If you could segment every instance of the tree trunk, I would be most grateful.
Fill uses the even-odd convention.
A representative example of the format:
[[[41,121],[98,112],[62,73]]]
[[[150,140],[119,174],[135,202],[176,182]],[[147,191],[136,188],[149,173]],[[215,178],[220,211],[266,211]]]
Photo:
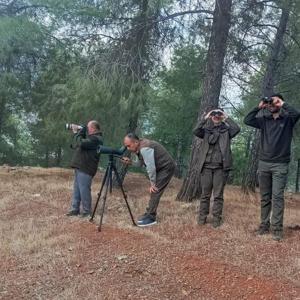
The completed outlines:
[[[1,137],[3,126],[4,121],[5,105],[5,101],[4,97],[2,98],[1,96],[0,101],[0,139]]]
[[[58,146],[56,153],[56,166],[59,167],[60,167],[61,163],[62,155],[62,147],[60,146]]]
[[[246,146],[245,157],[248,158],[250,153],[251,148],[251,144],[252,134],[249,133],[248,137],[247,138]]]
[[[299,187],[300,171],[300,159],[298,159],[297,162],[297,166],[296,179],[295,188],[295,192],[298,193],[299,191]]]
[[[183,174],[183,146],[182,139],[179,137],[177,141],[177,146],[176,151],[177,149],[176,158],[176,165],[177,167],[174,176],[178,178],[182,178]]]
[[[216,0],[215,5],[212,28],[207,57],[206,70],[206,76],[204,82],[203,95],[198,114],[198,123],[204,111],[218,107],[223,74],[223,67],[227,44],[228,35],[230,26],[232,0]],[[189,202],[201,195],[200,171],[199,167],[199,158],[201,154],[201,140],[194,137],[192,144],[192,152],[188,172],[180,191],[177,196],[177,200]]]
[[[50,156],[48,146],[46,146],[45,153],[45,167],[48,168],[49,166],[49,160]]]
[[[141,0],[139,7],[140,12],[133,21],[131,33],[129,37],[126,41],[124,47],[130,54],[129,56],[130,64],[127,70],[127,76],[132,81],[128,93],[127,98],[130,98],[129,107],[129,116],[127,132],[135,133],[138,126],[139,112],[140,102],[144,94],[143,88],[142,84],[146,82],[146,78],[147,70],[144,68],[147,67],[146,62],[148,59],[147,45],[149,37],[149,30],[148,17],[149,5],[148,0]],[[123,182],[128,170],[128,166],[124,164],[117,162],[117,168],[121,182]],[[114,175],[113,182],[114,186],[119,186]],[[131,153],[127,151],[124,156],[131,157]]]
[[[289,5],[283,7],[279,24],[275,38],[270,55],[268,61],[265,75],[263,80],[261,92],[262,92],[262,96],[271,96],[274,92],[274,83],[276,78],[279,65],[280,61],[280,57],[284,43],[284,37],[286,30],[288,22],[289,16]],[[243,183],[243,191],[250,191],[254,192],[257,185],[257,179],[258,159],[260,139],[260,131],[256,130],[253,135],[253,141],[248,162],[248,166],[244,174]]]

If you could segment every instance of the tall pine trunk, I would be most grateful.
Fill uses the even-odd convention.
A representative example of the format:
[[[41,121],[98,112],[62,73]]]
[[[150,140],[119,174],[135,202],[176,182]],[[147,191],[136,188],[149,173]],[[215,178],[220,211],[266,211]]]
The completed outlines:
[[[48,168],[49,166],[50,158],[50,154],[48,146],[46,146],[45,153],[45,167]]]
[[[296,177],[295,188],[295,192],[297,193],[299,192],[299,188],[300,172],[300,159],[298,159],[297,162],[297,168]]]
[[[218,107],[223,74],[224,59],[226,52],[228,35],[230,26],[231,14],[232,0],[216,0],[215,5],[212,28],[207,57],[206,70],[206,75],[203,90],[203,96],[201,100],[197,121],[199,122],[202,115],[205,110]],[[177,196],[177,200],[189,202],[201,195],[200,169],[199,168],[199,158],[201,154],[201,140],[194,137],[192,144],[192,152],[188,172],[180,191]]]
[[[149,18],[149,0],[142,0],[139,4],[139,13],[132,22],[132,28],[129,36],[126,41],[124,46],[130,54],[128,59],[131,61],[127,70],[127,76],[131,82],[130,87],[126,96],[129,100],[129,118],[128,122],[127,133],[131,132],[135,133],[138,126],[139,114],[139,109],[141,105],[142,98],[145,93],[143,85],[147,82],[146,75],[149,62],[148,44],[150,36],[150,25],[148,20]],[[121,182],[123,182],[128,170],[128,166],[118,162],[117,164],[117,168]],[[116,187],[118,182],[114,176],[113,182]],[[124,156],[131,157],[131,153],[127,151]]]
[[[60,145],[57,147],[56,154],[56,159],[55,163],[56,167],[60,167],[61,166],[62,154],[62,147]]]
[[[270,55],[267,64],[267,66],[261,89],[262,96],[270,96],[274,93],[274,89],[275,81],[278,71],[282,50],[284,43],[284,37],[287,27],[289,16],[290,11],[288,6],[282,8],[282,11],[278,27]],[[255,187],[257,186],[257,179],[258,159],[260,136],[260,131],[256,130],[252,137],[252,141],[251,145],[250,154],[247,167],[243,177],[243,191],[255,191]]]
[[[178,137],[177,141],[176,154],[176,162],[177,168],[176,168],[174,176],[178,178],[182,178],[183,174],[183,142],[181,138],[182,137]]]

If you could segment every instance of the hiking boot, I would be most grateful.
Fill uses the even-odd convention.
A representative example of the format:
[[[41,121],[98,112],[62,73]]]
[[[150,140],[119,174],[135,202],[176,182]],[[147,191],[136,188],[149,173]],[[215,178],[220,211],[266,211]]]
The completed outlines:
[[[206,217],[202,217],[202,216],[198,218],[197,223],[199,225],[205,225],[207,221],[207,218]]]
[[[283,231],[281,230],[274,230],[272,235],[272,239],[276,241],[281,241],[283,238]]]
[[[270,230],[268,226],[263,225],[259,225],[261,226],[256,230],[256,232],[258,235],[262,235],[269,234]]]
[[[67,214],[66,212],[66,216],[78,216],[79,215],[79,211],[70,210]]]
[[[213,228],[217,228],[221,226],[222,222],[222,219],[220,218],[213,218],[212,222],[212,226]]]
[[[138,221],[138,226],[141,227],[151,226],[152,225],[157,224],[156,218],[153,217],[149,215],[147,216],[145,216],[139,223]]]

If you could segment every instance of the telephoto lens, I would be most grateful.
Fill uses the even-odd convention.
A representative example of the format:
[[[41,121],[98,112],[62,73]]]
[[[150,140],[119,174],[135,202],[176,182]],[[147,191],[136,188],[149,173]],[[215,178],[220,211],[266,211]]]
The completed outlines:
[[[65,128],[68,130],[73,130],[78,131],[82,129],[83,127],[83,126],[75,124],[70,123],[66,123]]]
[[[72,129],[71,124],[67,123],[65,125],[65,129],[67,130],[71,130]]]

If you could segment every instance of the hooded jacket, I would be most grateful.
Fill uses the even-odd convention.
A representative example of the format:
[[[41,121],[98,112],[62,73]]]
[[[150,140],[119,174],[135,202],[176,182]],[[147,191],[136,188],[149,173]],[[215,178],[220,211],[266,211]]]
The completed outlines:
[[[210,144],[209,142],[212,138],[212,134],[216,137],[217,141],[215,142],[219,143],[220,150],[222,154],[222,163],[224,171],[228,171],[232,169],[231,139],[235,137],[240,131],[240,128],[232,119],[228,118],[218,126],[214,126],[211,120],[205,120],[203,117],[200,122],[197,126],[193,131],[194,135],[203,140],[202,141],[200,146],[201,148],[201,156],[199,159],[201,173],[206,159]]]

